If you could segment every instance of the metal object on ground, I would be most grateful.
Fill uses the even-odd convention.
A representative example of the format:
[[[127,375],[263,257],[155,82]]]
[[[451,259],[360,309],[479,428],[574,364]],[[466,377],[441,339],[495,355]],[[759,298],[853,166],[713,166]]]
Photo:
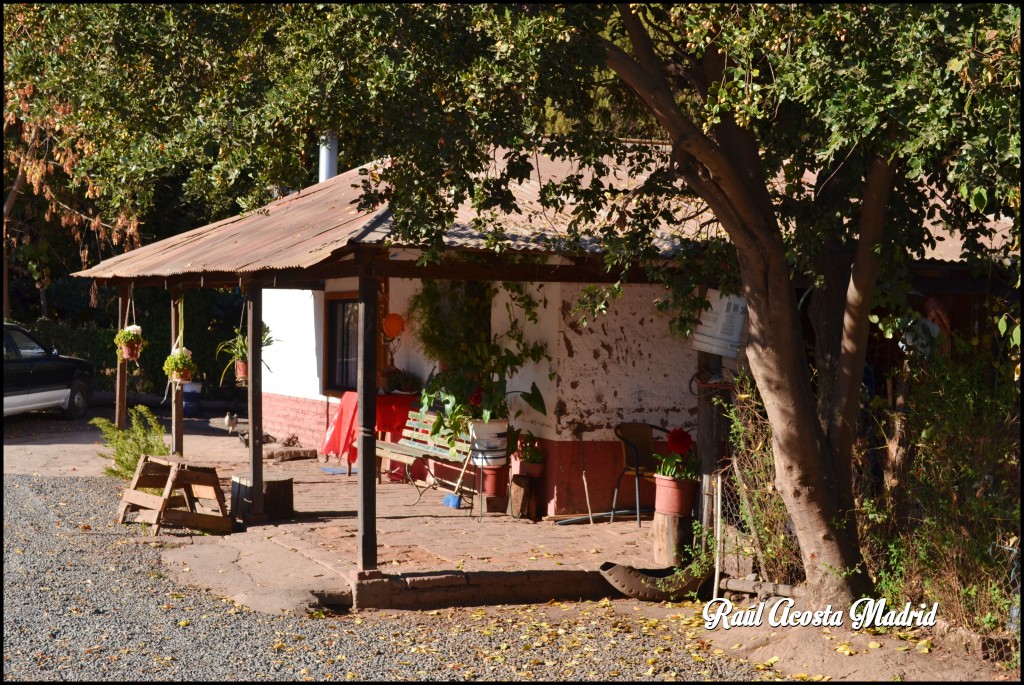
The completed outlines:
[[[720,589],[757,595],[759,598],[773,596],[778,596],[792,598],[799,598],[805,596],[806,592],[805,587],[733,578],[722,578],[718,584]]]
[[[627,597],[652,601],[673,601],[683,599],[689,594],[696,592],[709,576],[708,572],[698,573],[692,565],[679,570],[673,567],[658,569],[638,569],[631,566],[615,564],[614,562],[606,562],[599,567],[601,573],[609,583]]]

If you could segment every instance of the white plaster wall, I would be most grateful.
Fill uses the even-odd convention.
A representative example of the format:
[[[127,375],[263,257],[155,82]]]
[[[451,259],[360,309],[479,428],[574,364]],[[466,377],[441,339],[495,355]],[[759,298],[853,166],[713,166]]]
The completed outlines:
[[[395,356],[395,365],[418,375],[424,381],[434,367],[433,363],[426,360],[412,335],[409,323],[408,308],[408,301],[420,286],[420,279],[394,278],[389,281],[389,311],[400,314],[406,322]]]
[[[542,417],[520,401],[513,401],[513,407],[524,410],[515,425],[548,439],[614,440],[613,427],[621,421],[640,420],[670,427],[694,425],[696,417],[696,399],[689,391],[689,381],[697,369],[696,352],[689,342],[669,334],[668,316],[655,311],[653,301],[663,293],[659,285],[626,285],[621,299],[610,304],[608,313],[583,328],[572,312],[583,286],[551,283],[531,288],[540,303],[538,324],[526,324],[527,339],[546,341],[553,363],[529,364],[509,385],[514,389],[528,389],[533,381],[542,390],[549,413]],[[264,368],[263,385],[267,393],[322,400],[321,387],[324,294],[316,291],[264,289],[264,317],[276,342],[263,352],[270,369]],[[425,378],[434,367],[418,350],[407,324],[394,363]],[[389,309],[408,319],[408,299],[419,286],[419,279],[392,279],[389,285]],[[499,294],[492,309],[492,331],[507,330],[506,294]],[[344,292],[357,290],[357,279],[333,279],[326,283],[327,292]],[[733,368],[738,360],[725,359],[725,367]],[[557,377],[548,379],[552,368]]]
[[[655,311],[654,300],[665,293],[659,285],[626,285],[621,299],[610,303],[607,313],[583,327],[572,313],[583,286],[574,283],[562,286],[560,333],[558,341],[558,368],[557,429],[560,439],[614,440],[613,427],[621,421],[647,421],[670,429],[679,426],[692,427],[696,420],[696,397],[689,391],[689,381],[697,369],[697,354],[690,343],[671,334],[668,326],[669,316]]]
[[[263,390],[268,393],[312,399],[322,399],[320,377],[323,366],[322,347],[319,343],[323,335],[323,295],[320,291],[273,289],[264,289],[263,294],[263,320],[269,326],[274,343],[262,351],[266,364],[263,369]]]
[[[555,409],[557,398],[557,388],[556,379],[551,377],[558,364],[558,342],[560,326],[559,306],[561,301],[561,291],[560,284],[527,285],[527,291],[538,303],[538,320],[536,324],[523,320],[524,338],[530,342],[537,341],[546,343],[551,362],[527,363],[514,378],[509,381],[508,388],[512,390],[529,390],[532,383],[536,383],[545,400],[547,415],[541,415],[523,402],[514,394],[510,399],[510,414],[514,416],[516,410],[523,411],[520,416],[511,420],[516,427],[532,432],[536,437],[554,439],[557,435]],[[510,325],[506,306],[511,299],[505,291],[501,290],[493,301],[491,313],[491,327],[494,334],[506,333]]]

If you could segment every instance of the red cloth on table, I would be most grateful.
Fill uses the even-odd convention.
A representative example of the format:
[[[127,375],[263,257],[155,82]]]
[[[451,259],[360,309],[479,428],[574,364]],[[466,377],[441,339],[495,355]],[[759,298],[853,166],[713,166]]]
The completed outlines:
[[[356,439],[358,397],[356,392],[344,392],[337,413],[327,431],[320,452],[335,455],[341,460],[348,458],[349,463],[355,463],[357,459],[357,449],[353,444]],[[376,395],[376,415],[375,432],[384,433],[384,440],[397,443],[407,422],[409,411],[418,399],[419,395],[380,394]]]

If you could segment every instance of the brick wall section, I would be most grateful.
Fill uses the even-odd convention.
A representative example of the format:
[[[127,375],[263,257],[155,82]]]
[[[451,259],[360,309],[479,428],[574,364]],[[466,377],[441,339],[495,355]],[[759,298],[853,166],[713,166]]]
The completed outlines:
[[[297,436],[302,447],[320,450],[329,424],[337,410],[337,403],[330,405],[326,399],[317,400],[264,393],[262,397],[264,431],[281,441],[293,434]]]

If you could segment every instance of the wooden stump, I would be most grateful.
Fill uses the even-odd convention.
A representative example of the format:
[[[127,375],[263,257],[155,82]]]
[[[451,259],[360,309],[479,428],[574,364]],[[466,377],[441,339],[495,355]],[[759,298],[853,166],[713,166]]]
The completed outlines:
[[[290,517],[294,512],[293,485],[293,479],[280,476],[270,476],[264,475],[263,484],[263,495],[264,513],[270,521]],[[252,503],[252,481],[251,472],[232,475],[231,490],[231,517],[235,520],[243,520],[248,516]]]
[[[674,566],[681,566],[688,557],[682,550],[693,543],[693,516],[678,516],[655,511],[651,532],[651,536],[653,544],[653,553],[656,564],[663,567]]]
[[[510,515],[515,519],[525,518],[534,519],[539,518],[538,511],[539,488],[536,479],[523,475],[512,475],[509,494],[510,506]]]

